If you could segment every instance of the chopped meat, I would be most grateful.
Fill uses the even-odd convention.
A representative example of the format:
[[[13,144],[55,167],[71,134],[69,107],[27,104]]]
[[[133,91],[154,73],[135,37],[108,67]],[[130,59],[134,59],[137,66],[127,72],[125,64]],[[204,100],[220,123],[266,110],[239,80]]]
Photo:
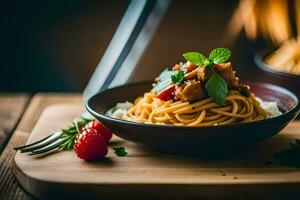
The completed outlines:
[[[234,76],[233,74],[232,85],[233,89],[234,88],[240,85],[239,80],[239,79],[236,75],[236,71],[233,71]]]
[[[194,79],[199,80],[203,82],[205,80],[205,76],[204,69],[205,68],[199,67],[190,72],[186,74],[185,75],[184,81],[185,80],[190,80]]]
[[[222,76],[222,77],[225,81],[227,84],[228,88],[231,88],[232,86],[232,81],[234,80],[235,74],[232,69],[232,66],[230,62],[222,64],[216,64],[215,66],[215,70],[218,74]]]
[[[184,84],[179,84],[181,85],[176,85],[175,92],[175,100],[180,100],[179,95],[180,97],[180,94],[184,88]]]
[[[186,68],[187,66],[187,72],[190,72],[197,68],[198,67],[194,64],[188,61],[187,64]]]
[[[236,77],[236,73],[237,72],[233,71],[232,66],[230,62],[222,64],[215,64],[215,68],[214,68],[217,73],[224,79],[228,87],[228,89],[231,89],[236,87],[240,85],[239,83],[239,79],[240,78]],[[205,68],[205,80],[207,80],[212,76],[212,72],[209,68]]]
[[[251,93],[250,86],[245,84],[238,84],[240,85],[236,85],[234,89],[238,90],[243,96],[250,97]]]
[[[201,88],[201,82],[199,81],[193,80],[189,80],[184,83],[184,85],[178,86],[175,93],[176,97],[182,101],[186,101],[193,102],[206,97],[205,91],[204,90],[202,86]]]
[[[174,71],[179,71],[181,69],[181,65],[177,64],[171,69]]]
[[[213,72],[209,67],[200,67],[188,62],[185,66],[183,70],[185,74],[183,83],[173,85],[173,90],[169,93],[172,95],[165,95],[165,93],[169,94],[167,90],[158,95],[162,100],[171,99],[193,102],[207,97],[206,91],[205,89],[205,85],[211,76],[212,76]],[[243,95],[249,97],[251,94],[250,88],[247,85],[240,83],[239,79],[236,75],[236,71],[234,71],[230,62],[227,63],[215,64],[214,67],[215,72],[219,74],[225,81],[229,90],[231,89],[239,91]],[[172,69],[174,71],[182,70],[182,66],[180,64],[176,64]]]
[[[194,70],[190,72],[185,74],[184,79],[185,80],[190,80],[198,78],[197,77],[197,69]]]
[[[206,81],[205,80],[205,68],[201,67],[199,67],[197,68],[197,72],[198,80],[200,80],[202,82]]]

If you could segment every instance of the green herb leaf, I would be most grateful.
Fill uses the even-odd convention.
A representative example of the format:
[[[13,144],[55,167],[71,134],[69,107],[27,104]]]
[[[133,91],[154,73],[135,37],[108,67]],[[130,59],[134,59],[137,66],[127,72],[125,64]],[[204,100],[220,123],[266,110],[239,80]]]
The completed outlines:
[[[184,72],[181,70],[179,71],[175,74],[171,76],[172,82],[175,84],[180,84],[184,79]]]
[[[225,48],[215,48],[217,49],[213,49],[210,53],[209,56],[209,60],[211,60],[216,64],[223,63],[227,61],[230,57],[231,55],[231,51],[229,49]]]
[[[202,54],[197,52],[186,52],[188,53],[184,53],[183,55],[186,60],[189,61],[194,64],[198,66],[207,66],[209,64],[209,60]]]
[[[123,147],[117,147],[113,148],[114,150],[116,155],[120,157],[123,157],[127,155],[129,153],[127,153],[125,148]]]
[[[61,149],[65,150],[69,150],[73,149],[73,144],[74,146],[75,140],[76,138],[79,133],[78,134],[78,129],[79,129],[84,126],[89,122],[92,121],[84,118],[82,118],[78,120],[74,120],[74,121],[71,126],[70,125],[68,129],[62,129],[62,134],[61,132],[60,138],[64,140],[64,141],[60,146]]]
[[[206,84],[205,88],[208,94],[216,103],[220,105],[224,105],[228,91],[226,82],[225,81],[219,74],[214,71],[213,70],[213,74],[210,78]]]

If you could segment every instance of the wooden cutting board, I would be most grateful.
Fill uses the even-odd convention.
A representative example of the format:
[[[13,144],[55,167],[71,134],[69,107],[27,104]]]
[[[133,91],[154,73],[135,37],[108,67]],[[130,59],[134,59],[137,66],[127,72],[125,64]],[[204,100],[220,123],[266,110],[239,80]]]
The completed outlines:
[[[277,197],[281,199],[289,197],[300,197],[300,169],[279,166],[272,161],[272,155],[288,145],[293,140],[300,137],[300,121],[294,121],[278,135],[239,155],[223,160],[211,160],[161,154],[136,144],[114,137],[109,147],[108,157],[104,161],[86,162],[78,159],[73,151],[65,151],[42,157],[36,157],[25,154],[17,153],[15,157],[15,174],[21,186],[34,196],[42,199],[65,198],[82,198],[125,199],[191,199],[223,197],[231,199],[237,197],[245,199]],[[27,142],[31,143],[46,136],[51,132],[65,127],[84,110],[81,104],[56,104],[47,107],[41,115]],[[116,146],[124,146],[129,153],[127,157],[117,157],[111,148]]]

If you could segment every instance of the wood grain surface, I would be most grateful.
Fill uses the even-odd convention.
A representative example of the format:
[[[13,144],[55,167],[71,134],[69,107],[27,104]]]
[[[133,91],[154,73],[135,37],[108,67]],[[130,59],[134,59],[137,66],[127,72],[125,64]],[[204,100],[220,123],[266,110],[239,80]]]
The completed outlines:
[[[0,93],[0,153],[1,153],[10,137],[12,132],[16,126],[25,109],[30,97],[26,94],[18,94],[4,93]]]
[[[119,138],[113,137],[107,159],[95,162],[85,162],[77,158],[73,151],[66,151],[40,157],[35,157],[24,154],[17,153],[15,159],[15,172],[22,186],[34,196],[45,199],[58,198],[97,198],[102,197],[106,199],[143,199],[168,199],[173,198],[177,199],[220,198],[266,199],[271,197],[280,199],[287,198],[299,198],[300,176],[299,169],[280,166],[272,161],[273,155],[295,139],[300,137],[300,121],[294,121],[278,135],[254,147],[247,152],[222,160],[208,160],[161,154],[133,143],[127,142]],[[77,103],[49,105],[39,119],[29,138],[28,142],[32,142],[45,136],[50,132],[66,126],[83,111],[83,106]],[[116,146],[125,146],[129,154],[127,157],[116,157],[111,150]],[[28,134],[30,122],[20,127],[20,133]],[[41,111],[35,112],[32,106],[31,111],[36,117]]]
[[[77,94],[65,94],[50,93],[46,94],[38,94],[33,97],[29,105],[20,122],[8,143],[1,155],[0,160],[0,198],[5,200],[9,199],[24,200],[28,200],[33,198],[28,194],[21,188],[14,175],[13,170],[13,163],[15,152],[13,149],[14,147],[25,144],[26,141],[35,124],[44,108],[51,104],[65,102],[73,102],[79,104],[82,102],[81,95]]]

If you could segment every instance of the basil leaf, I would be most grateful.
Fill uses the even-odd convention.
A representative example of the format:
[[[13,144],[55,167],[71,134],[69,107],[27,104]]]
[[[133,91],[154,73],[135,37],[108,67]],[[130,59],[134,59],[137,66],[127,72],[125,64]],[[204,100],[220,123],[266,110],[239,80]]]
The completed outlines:
[[[216,103],[220,105],[224,105],[228,91],[226,82],[225,81],[219,74],[214,71],[213,70],[213,74],[210,78],[206,84],[205,88],[208,94]]]
[[[175,84],[180,84],[184,79],[184,72],[181,70],[179,71],[175,74],[171,76],[172,82]]]
[[[186,60],[189,61],[194,64],[198,66],[205,66],[209,64],[209,60],[202,54],[197,52],[186,52],[188,53],[184,53],[183,55]]]
[[[209,55],[209,59],[213,61],[216,64],[223,63],[227,61],[229,59],[231,55],[231,51],[229,49],[225,48],[215,48],[217,49],[213,49]]]

